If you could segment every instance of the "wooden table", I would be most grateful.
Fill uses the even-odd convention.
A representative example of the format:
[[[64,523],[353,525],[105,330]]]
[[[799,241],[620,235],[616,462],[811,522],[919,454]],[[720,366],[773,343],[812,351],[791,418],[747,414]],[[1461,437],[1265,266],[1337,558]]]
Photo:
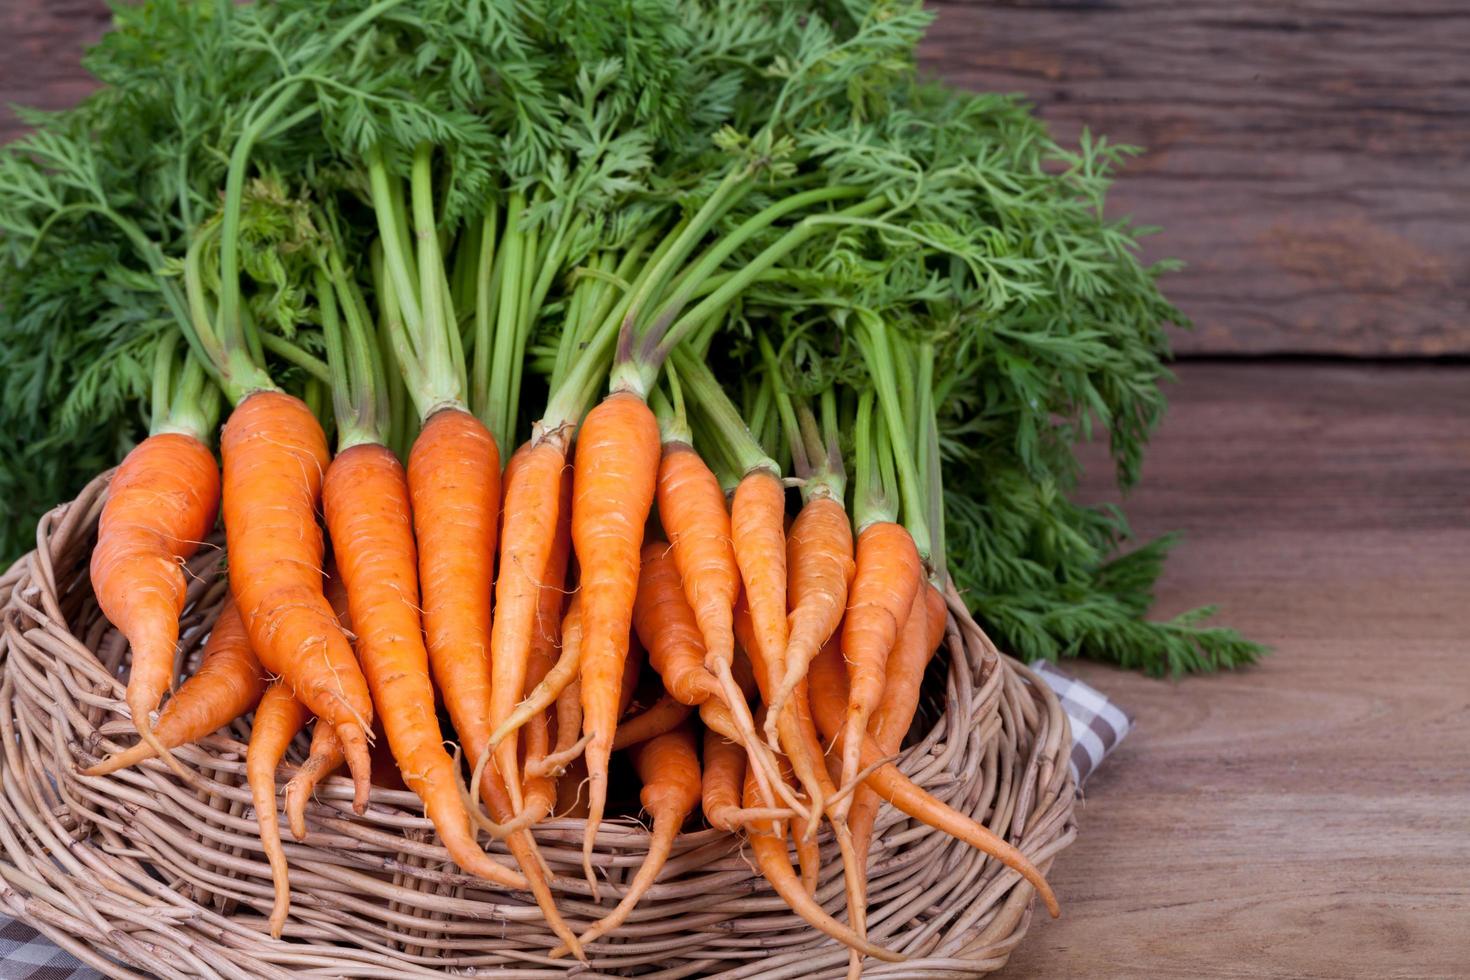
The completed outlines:
[[[1185,531],[1160,588],[1161,614],[1218,601],[1222,619],[1276,648],[1260,667],[1169,683],[1071,661],[1079,675],[1136,712],[1141,724],[1090,783],[1079,813],[1081,836],[1051,872],[1065,915],[1056,923],[1037,920],[1004,977],[1440,977],[1467,975],[1470,952],[1470,367],[1303,364],[1299,363],[1185,363],[1130,513],[1140,534]]]

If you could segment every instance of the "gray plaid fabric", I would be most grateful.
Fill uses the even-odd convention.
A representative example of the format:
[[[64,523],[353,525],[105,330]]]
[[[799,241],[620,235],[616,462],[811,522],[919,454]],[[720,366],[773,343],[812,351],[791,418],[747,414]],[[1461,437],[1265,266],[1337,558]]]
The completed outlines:
[[[102,974],[82,964],[69,953],[60,949],[30,926],[0,914],[0,980],[102,980]]]
[[[1039,662],[1032,668],[1055,692],[1070,720],[1074,742],[1071,754],[1071,769],[1079,787],[1134,726],[1133,718],[1092,687],[1069,676],[1049,663]],[[0,914],[0,980],[103,980],[103,975],[79,962],[70,954],[58,948],[28,925]]]
[[[1070,721],[1073,739],[1070,767],[1079,788],[1126,736],[1135,724],[1133,717],[1092,687],[1068,675],[1048,662],[1039,661],[1031,666],[1034,672],[1041,676],[1057,695]]]

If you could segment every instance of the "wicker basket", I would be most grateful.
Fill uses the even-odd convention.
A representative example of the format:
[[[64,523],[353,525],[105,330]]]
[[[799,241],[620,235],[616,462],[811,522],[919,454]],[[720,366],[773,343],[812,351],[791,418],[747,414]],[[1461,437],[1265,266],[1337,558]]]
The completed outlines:
[[[294,898],[285,941],[271,941],[263,926],[272,891],[242,773],[247,728],[242,722],[177,753],[198,775],[189,786],[156,761],[105,778],[81,778],[74,769],[133,739],[122,697],[127,644],[99,613],[86,572],[108,474],[41,520],[37,549],[0,577],[3,629],[0,645],[0,843],[0,906],[107,974],[224,977],[493,975],[499,977],[607,976],[763,978],[842,977],[847,952],[793,915],[747,861],[737,838],[707,829],[684,833],[658,883],[623,929],[590,947],[591,967],[546,958],[553,941],[530,897],[494,891],[454,870],[411,794],[376,789],[366,817],[351,816],[345,779],[328,780],[311,811],[307,843],[286,842]],[[951,621],[949,656],[936,658],[929,689],[946,691],[942,708],[926,705],[927,731],[899,763],[919,784],[1014,842],[1044,870],[1075,835],[1067,721],[1051,691],[1023,667],[997,653],[965,617]],[[1001,968],[1028,928],[1035,893],[1015,873],[885,806],[873,848],[869,923],[875,941],[913,957],[902,964],[869,963],[868,975],[911,978],[975,976]],[[580,876],[581,821],[552,821],[536,829],[561,908],[578,931],[608,907],[591,904]],[[182,624],[181,669],[193,663],[226,588],[217,544],[191,560],[189,602]],[[647,834],[631,819],[605,823],[596,854],[615,895],[642,860]],[[834,844],[826,839],[819,901],[841,918],[845,898]]]

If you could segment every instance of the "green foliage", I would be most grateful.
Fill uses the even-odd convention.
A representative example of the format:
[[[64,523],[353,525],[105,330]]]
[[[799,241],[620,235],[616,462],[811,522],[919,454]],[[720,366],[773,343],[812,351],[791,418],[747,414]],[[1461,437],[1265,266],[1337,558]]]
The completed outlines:
[[[922,515],[946,530],[942,562],[1003,645],[1028,658],[1083,655],[1163,674],[1247,664],[1262,651],[1229,630],[1200,626],[1205,609],[1160,624],[1145,619],[1169,539],[1132,549],[1121,512],[1075,504],[1078,442],[1106,437],[1121,485],[1138,480],[1145,443],[1163,413],[1167,324],[1187,325],[1157,288],[1166,265],[1146,267],[1136,257],[1140,228],[1105,216],[1105,192],[1130,150],[1085,133],[1077,148],[1059,147],[1024,102],[919,82],[913,53],[930,17],[914,0],[343,0],[289,0],[241,5],[187,0],[119,4],[113,29],[85,59],[102,88],[72,111],[26,115],[35,133],[0,152],[0,372],[0,554],[27,548],[36,516],[117,459],[146,431],[149,373],[161,342],[187,320],[180,278],[187,247],[238,202],[238,257],[243,303],[276,383],[300,394],[325,347],[314,275],[327,227],[372,309],[378,307],[367,258],[378,232],[365,161],[380,158],[398,180],[421,145],[433,147],[436,217],[467,360],[482,369],[509,350],[518,366],[493,384],[472,376],[470,387],[542,397],[540,378],[520,389],[519,362],[542,374],[564,371],[648,257],[699,215],[701,232],[636,311],[639,332],[681,331],[708,360],[775,457],[788,460],[770,385],[783,383],[814,404],[826,393],[847,418],[872,379],[854,325],[880,321],[902,377],[921,342],[934,350],[935,440],[910,432],[911,447],[936,442],[943,462],[943,512]],[[514,250],[520,265],[484,294],[476,277],[483,227],[498,228],[493,260]],[[206,293],[222,291],[220,246],[208,242],[201,265]],[[761,370],[756,331],[775,339],[784,369],[778,378]],[[525,205],[513,233],[506,222],[511,200]]]

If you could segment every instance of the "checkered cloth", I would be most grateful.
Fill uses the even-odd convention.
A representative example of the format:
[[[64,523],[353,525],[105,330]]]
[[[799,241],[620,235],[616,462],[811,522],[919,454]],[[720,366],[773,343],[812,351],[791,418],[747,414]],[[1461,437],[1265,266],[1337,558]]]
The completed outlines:
[[[1045,662],[1038,662],[1032,668],[1055,692],[1070,720],[1074,742],[1070,761],[1075,781],[1079,787],[1135,725],[1133,718],[1095,689]],[[103,975],[81,963],[69,953],[58,948],[30,926],[0,914],[0,980],[104,980]]]
[[[102,974],[82,964],[69,953],[60,949],[30,926],[0,915],[0,980],[102,980]]]
[[[1080,787],[1127,735],[1135,723],[1133,717],[1086,683],[1071,677],[1048,662],[1039,661],[1031,667],[1054,691],[1070,721],[1073,740],[1070,762],[1076,784]]]

